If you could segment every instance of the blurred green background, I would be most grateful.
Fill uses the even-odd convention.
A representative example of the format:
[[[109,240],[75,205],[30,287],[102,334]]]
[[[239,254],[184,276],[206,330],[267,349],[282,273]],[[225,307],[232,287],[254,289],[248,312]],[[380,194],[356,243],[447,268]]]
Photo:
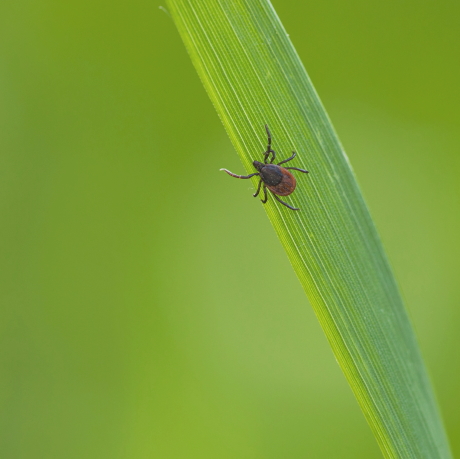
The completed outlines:
[[[195,72],[169,16],[153,1],[113,2],[105,1],[7,0],[0,3],[0,203],[1,209],[0,458],[130,458],[378,458],[382,456],[259,202],[251,197],[250,184],[234,182],[217,171],[222,167],[244,171]],[[454,0],[369,2],[364,0],[304,2],[274,0],[274,4],[325,105],[350,158],[401,285],[437,394],[455,455],[460,453],[460,367],[459,363],[460,295],[460,125],[460,3]]]

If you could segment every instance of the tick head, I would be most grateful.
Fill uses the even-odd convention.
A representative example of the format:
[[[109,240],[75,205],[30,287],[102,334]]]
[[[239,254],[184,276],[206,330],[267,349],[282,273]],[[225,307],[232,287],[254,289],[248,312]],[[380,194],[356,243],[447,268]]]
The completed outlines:
[[[265,164],[258,161],[253,161],[253,166],[260,172],[265,165]]]

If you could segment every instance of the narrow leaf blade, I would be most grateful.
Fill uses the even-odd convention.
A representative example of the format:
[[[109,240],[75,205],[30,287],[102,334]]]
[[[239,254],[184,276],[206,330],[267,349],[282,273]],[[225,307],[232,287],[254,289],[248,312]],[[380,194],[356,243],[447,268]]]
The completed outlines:
[[[237,0],[229,2],[214,0],[168,0],[170,11],[201,79],[248,173],[254,172],[252,160],[261,160],[266,144],[264,125],[268,124],[273,136],[273,146],[279,158],[284,159],[296,151],[298,157],[289,165],[309,170],[311,174],[299,176],[296,192],[285,200],[303,210],[294,213],[270,197],[265,209],[311,302],[339,363],[375,435],[385,458],[451,458],[450,450],[424,364],[391,269],[350,165],[324,109],[290,40],[270,3],[265,0]]]

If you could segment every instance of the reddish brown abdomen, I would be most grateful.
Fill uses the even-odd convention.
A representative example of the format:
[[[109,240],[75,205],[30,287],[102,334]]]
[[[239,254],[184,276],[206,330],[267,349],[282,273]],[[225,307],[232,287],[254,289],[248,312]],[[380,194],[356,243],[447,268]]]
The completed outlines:
[[[280,168],[282,172],[283,176],[282,181],[278,185],[274,186],[267,186],[267,188],[275,194],[281,196],[286,196],[291,194],[295,190],[296,186],[296,180],[294,176],[290,172],[284,168]]]

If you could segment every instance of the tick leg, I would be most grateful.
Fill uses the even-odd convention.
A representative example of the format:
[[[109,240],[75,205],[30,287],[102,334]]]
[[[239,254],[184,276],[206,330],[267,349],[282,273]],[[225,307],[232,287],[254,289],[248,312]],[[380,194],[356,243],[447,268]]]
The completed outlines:
[[[264,185],[263,189],[264,193],[264,197],[263,201],[261,198],[261,201],[264,205],[267,202],[268,198],[266,186]]]
[[[272,158],[270,162],[272,164],[276,156],[276,152],[271,149],[271,144],[272,140],[271,138],[271,134],[269,130],[268,125],[265,125],[265,127],[267,134],[267,149],[263,156],[265,156],[264,163],[267,164],[271,152],[272,154]]]
[[[292,160],[296,155],[296,152],[293,152],[293,155],[289,158],[285,160],[284,160],[277,164],[278,165],[280,165],[287,162]]]
[[[224,171],[231,176],[236,178],[243,179],[248,179],[254,176],[259,176],[259,173],[254,173],[246,176],[233,174],[233,173],[225,169],[221,169],[219,170]]]
[[[268,151],[264,152],[264,164],[268,164],[269,162],[268,162],[270,155],[271,152],[272,156],[272,157],[270,161],[270,164],[274,161],[276,157],[276,152],[273,150]]]
[[[265,128],[267,133],[268,143],[267,147],[267,151],[270,151],[271,147],[271,134],[269,130],[268,126],[266,123]]]
[[[276,157],[276,153],[275,151],[270,149],[263,153],[264,155],[264,164],[268,164],[268,160],[271,152],[272,156],[270,163],[274,163],[273,162]]]
[[[301,169],[294,167],[288,167],[284,168],[287,169],[296,170],[304,173],[308,173],[309,171]]]
[[[260,180],[258,185],[256,193],[252,196],[256,197],[257,197],[257,196],[259,193],[261,188],[262,180]]]
[[[295,211],[300,210],[299,208],[295,208],[286,203],[280,199],[277,195],[273,194],[274,198],[282,204],[287,207],[290,208],[290,209]]]
[[[268,158],[270,153],[271,152],[267,151],[263,153],[264,155],[264,164],[267,164],[268,162]]]

